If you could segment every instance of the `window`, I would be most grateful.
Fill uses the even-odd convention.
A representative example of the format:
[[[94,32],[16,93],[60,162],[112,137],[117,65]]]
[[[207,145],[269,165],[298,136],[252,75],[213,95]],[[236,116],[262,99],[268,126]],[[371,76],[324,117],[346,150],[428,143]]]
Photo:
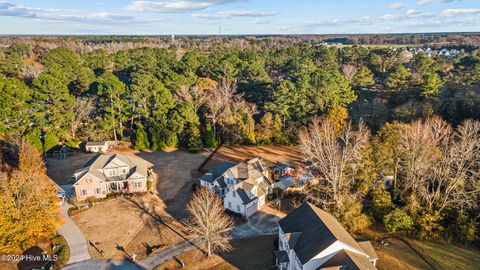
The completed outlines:
[[[116,171],[115,170],[111,170],[111,176],[116,176]]]
[[[81,191],[81,195],[84,196],[88,195],[87,194],[87,190],[86,189],[82,189]]]
[[[237,211],[240,212],[240,207],[241,206],[237,205]]]
[[[95,194],[100,194],[101,193],[101,189],[100,188],[96,188],[95,190]]]
[[[236,197],[236,193],[234,189],[233,192],[233,197]]]
[[[125,173],[126,175],[127,171],[124,167],[122,171],[124,175]]]
[[[232,207],[231,202],[228,202],[228,208],[231,209]]]
[[[135,182],[133,183],[135,188],[139,188],[143,185],[140,185],[143,183],[139,182]]]

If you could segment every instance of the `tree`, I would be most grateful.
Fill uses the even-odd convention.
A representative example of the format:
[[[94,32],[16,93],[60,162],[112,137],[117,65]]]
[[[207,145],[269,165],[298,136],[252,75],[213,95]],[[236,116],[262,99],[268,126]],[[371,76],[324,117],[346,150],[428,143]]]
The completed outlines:
[[[76,139],[78,130],[83,126],[85,126],[90,118],[95,108],[93,99],[89,98],[83,98],[77,97],[75,100],[74,116],[70,124],[70,128],[71,134],[72,139]]]
[[[135,144],[134,146],[136,150],[143,150],[148,149],[150,145],[147,134],[146,133],[142,125],[140,123],[137,127],[135,134],[136,135]]]
[[[218,141],[216,140],[214,131],[212,126],[209,122],[206,126],[204,134],[204,145],[209,148],[213,148],[217,147],[218,143]]]
[[[431,74],[426,74],[424,77],[424,83],[422,89],[422,96],[429,97],[436,97],[440,95],[440,91],[444,84],[444,82],[437,73],[429,73]]]
[[[49,74],[62,82],[62,84],[67,86],[75,95],[80,95],[86,92],[89,88],[90,83],[93,81],[94,75],[92,70],[83,66],[78,56],[72,51],[63,47],[59,47],[49,51],[42,59],[42,63],[45,68],[45,72]]]
[[[361,66],[358,70],[353,78],[352,82],[351,82],[354,87],[367,87],[375,84],[374,77],[373,73],[365,66]]]
[[[394,206],[392,202],[390,193],[384,189],[382,188],[376,188],[372,193],[372,213],[374,217],[377,221],[383,221],[384,216],[389,213],[390,213]]]
[[[354,169],[354,165],[358,162],[362,152],[368,144],[369,137],[369,133],[367,129],[364,125],[360,125],[355,131],[350,124],[346,125],[340,132],[336,132],[334,123],[330,119],[314,120],[307,130],[300,132],[299,136],[301,149],[305,157],[319,173],[319,184],[314,186],[313,193],[309,197],[324,208],[332,207],[342,208],[345,201],[348,200],[353,191],[352,188],[355,181],[354,174],[348,172]]]
[[[357,99],[355,92],[352,90],[347,80],[337,71],[328,71],[324,69],[319,69],[311,75],[311,84],[312,88],[311,97],[319,112],[325,112],[334,107],[344,107]]]
[[[187,227],[198,237],[200,246],[205,249],[208,257],[217,251],[228,251],[231,249],[230,238],[227,233],[231,229],[233,228],[233,222],[231,218],[227,216],[222,202],[220,198],[205,188],[199,188],[193,195],[187,206],[187,209],[190,215],[187,220]]]
[[[406,231],[410,230],[413,227],[414,223],[412,218],[404,211],[398,208],[386,215],[385,215],[383,219],[386,229],[391,232]]]
[[[5,253],[16,253],[25,250],[39,241],[45,239],[49,239],[55,235],[58,227],[62,223],[59,203],[49,179],[46,175],[46,169],[42,159],[37,151],[23,140],[19,146],[19,167],[1,171],[0,172],[0,252]]]
[[[203,142],[202,142],[200,130],[194,125],[190,125],[189,129],[188,130],[188,148],[190,152],[196,153],[200,152],[203,148]]]
[[[114,140],[118,140],[119,135],[123,137],[124,123],[128,118],[128,113],[126,110],[127,106],[126,93],[126,85],[118,79],[115,75],[107,71],[97,78],[94,87],[98,96],[101,106],[99,106],[102,120],[113,133]]]
[[[384,83],[388,88],[393,89],[400,90],[405,87],[407,83],[410,76],[410,74],[406,68],[402,65],[397,65],[390,71]]]
[[[29,121],[29,117],[31,114],[28,104],[30,101],[32,93],[31,89],[26,86],[23,82],[15,78],[7,78],[3,79],[0,79],[0,99],[3,103],[0,107],[0,133],[8,134],[11,133],[23,134],[28,127]]]
[[[69,92],[67,87],[59,80],[48,74],[43,74],[33,81],[33,97],[35,101],[34,105],[36,118],[36,125],[41,127],[45,130],[51,130],[58,134],[62,134],[68,131],[70,124],[74,117],[75,99]]]
[[[441,214],[449,208],[466,210],[478,207],[480,195],[480,181],[477,171],[480,160],[480,122],[471,120],[466,121],[455,130],[441,118],[436,117],[423,120],[417,120],[407,128],[400,131],[400,142],[402,147],[399,172],[401,176],[398,182],[397,191],[404,199],[412,196],[426,212],[431,213],[437,211]]]

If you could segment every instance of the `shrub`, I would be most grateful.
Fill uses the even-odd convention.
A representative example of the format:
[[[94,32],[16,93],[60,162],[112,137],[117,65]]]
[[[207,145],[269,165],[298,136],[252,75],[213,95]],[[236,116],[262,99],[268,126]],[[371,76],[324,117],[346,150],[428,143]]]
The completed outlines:
[[[67,263],[70,257],[70,250],[68,245],[66,241],[63,236],[59,235],[57,235],[57,236],[53,238],[52,243],[53,243],[55,247],[54,251],[57,256],[58,254],[58,259],[61,264],[63,264]]]
[[[153,182],[152,180],[147,180],[147,191],[151,189]]]
[[[420,238],[425,239],[435,239],[439,238],[444,229],[440,224],[442,220],[442,215],[437,211],[431,213],[424,213],[418,216],[416,221],[418,230],[418,234]]]
[[[413,224],[414,225],[412,217],[409,216],[406,212],[401,209],[398,208],[386,215],[385,215],[383,219],[386,229],[390,232],[406,231],[412,228]]]

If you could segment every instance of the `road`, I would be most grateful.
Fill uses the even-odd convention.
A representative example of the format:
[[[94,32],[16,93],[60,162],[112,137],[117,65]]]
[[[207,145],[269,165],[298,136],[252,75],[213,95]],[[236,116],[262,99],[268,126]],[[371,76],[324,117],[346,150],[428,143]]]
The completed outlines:
[[[62,214],[64,219],[66,223],[58,230],[58,233],[64,237],[70,249],[70,258],[68,264],[79,262],[85,260],[92,259],[88,251],[88,244],[86,239],[80,230],[75,224],[68,214],[68,208],[73,207],[66,202],[62,207]]]

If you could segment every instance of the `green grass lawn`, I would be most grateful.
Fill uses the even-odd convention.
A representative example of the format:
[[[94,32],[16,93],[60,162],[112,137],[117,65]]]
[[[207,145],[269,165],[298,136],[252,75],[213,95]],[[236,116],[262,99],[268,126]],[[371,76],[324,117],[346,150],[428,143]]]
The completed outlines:
[[[462,269],[466,270],[471,269],[480,269],[480,250],[459,247],[451,244],[440,242],[429,242],[425,241],[411,240],[410,242],[420,250],[426,255],[433,260],[435,266],[440,269]]]
[[[221,256],[225,261],[239,269],[263,270],[270,269],[273,265],[273,252],[275,248],[275,244],[276,236],[260,236],[262,237],[257,237],[245,239],[241,239],[232,241],[233,251]],[[220,264],[218,269],[224,269]]]
[[[459,247],[448,243],[440,242],[435,242],[407,239],[409,243],[429,261],[433,265],[439,270],[456,269],[468,270],[479,269],[480,263],[480,250]],[[379,270],[384,270],[423,269],[433,269],[421,259],[408,245],[397,239],[389,239],[389,245],[385,246],[378,244],[374,244],[375,249],[380,258],[376,265]]]

